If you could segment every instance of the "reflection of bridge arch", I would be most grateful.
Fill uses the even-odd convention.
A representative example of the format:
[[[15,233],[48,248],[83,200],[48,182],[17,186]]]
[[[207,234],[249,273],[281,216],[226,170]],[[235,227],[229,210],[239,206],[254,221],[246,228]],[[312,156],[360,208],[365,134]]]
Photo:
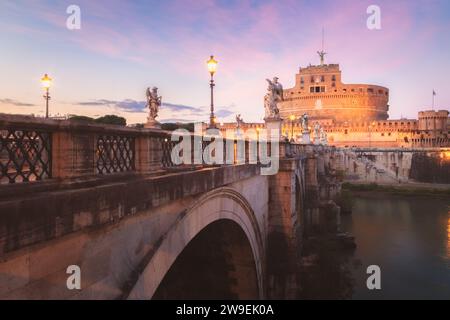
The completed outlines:
[[[222,234],[228,235],[228,240],[225,244],[230,244],[232,248],[243,248],[240,253],[236,252],[228,252],[234,262],[232,268],[234,288],[233,289],[238,298],[264,298],[264,290],[263,268],[264,262],[264,248],[261,233],[252,208],[245,198],[236,191],[230,188],[219,188],[203,196],[180,217],[173,226],[164,236],[154,254],[135,284],[129,295],[129,299],[151,299],[157,293],[157,297],[169,297],[158,289],[168,274],[170,279],[170,272],[172,266],[176,268],[181,263],[178,258],[183,259],[185,249],[189,246],[191,253],[200,251],[191,248],[199,238],[204,241],[209,237],[217,237]],[[253,288],[249,288],[253,285],[248,280],[254,277]],[[195,261],[189,261],[189,264],[195,263]],[[253,266],[249,268],[250,260]]]

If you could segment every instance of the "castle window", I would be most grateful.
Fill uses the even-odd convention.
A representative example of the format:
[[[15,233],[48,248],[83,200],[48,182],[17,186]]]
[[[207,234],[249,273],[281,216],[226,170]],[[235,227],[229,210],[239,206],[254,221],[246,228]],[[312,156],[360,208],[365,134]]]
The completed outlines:
[[[321,82],[325,82],[325,76],[321,76]]]
[[[351,89],[351,92],[355,92],[355,89]]]
[[[314,76],[311,76],[310,82],[313,83],[314,83]]]
[[[336,76],[334,75],[332,75],[332,81],[336,81]]]
[[[343,92],[347,92],[347,89],[345,88],[344,87]]]
[[[383,94],[383,91],[382,90],[378,90],[379,95],[380,94]]]
[[[373,88],[369,88],[367,89],[368,93],[373,93],[374,92]]]
[[[310,93],[314,93],[315,91],[315,87],[310,87]]]
[[[320,89],[321,92],[325,92],[325,87],[323,86],[321,86]]]
[[[334,87],[335,87],[335,83],[333,82],[331,86]]]
[[[321,90],[319,86],[317,86],[316,88],[315,86],[315,91],[316,93],[320,93]]]

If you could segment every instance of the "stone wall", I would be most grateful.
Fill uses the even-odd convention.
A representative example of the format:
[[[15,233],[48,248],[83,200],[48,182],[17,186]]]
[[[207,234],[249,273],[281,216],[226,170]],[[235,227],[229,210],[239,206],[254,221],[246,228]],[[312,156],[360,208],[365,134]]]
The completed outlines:
[[[260,176],[256,166],[243,166],[219,168],[152,178],[134,178],[97,185],[87,182],[74,189],[50,191],[20,198],[0,201],[0,209],[2,250],[0,266],[0,299],[111,299],[127,297],[142,271],[164,242],[165,234],[177,225],[177,221],[188,215],[189,209],[206,193],[226,185],[244,198],[253,214],[254,225],[241,226],[247,231],[257,233],[247,236],[252,239],[259,268],[260,287],[263,291],[264,235],[267,231],[268,195],[263,190],[268,190],[267,177]],[[70,265],[80,265],[82,273],[82,290],[69,291],[66,286],[66,268]],[[210,208],[228,207],[227,212],[239,212],[236,204],[226,202],[227,197],[225,192],[223,201],[220,196],[209,204]],[[159,270],[164,274],[169,266],[161,264]],[[212,211],[202,210],[205,215],[211,216]],[[175,253],[183,248],[169,247]],[[235,219],[247,219],[240,214]],[[221,218],[219,210],[215,219]],[[180,236],[188,233],[184,232],[176,233]],[[201,219],[202,223],[209,220]]]
[[[433,153],[427,152],[418,152],[413,154],[409,176],[412,179],[419,182],[435,183],[444,184],[450,184],[450,156],[445,153],[447,152],[437,152]]]

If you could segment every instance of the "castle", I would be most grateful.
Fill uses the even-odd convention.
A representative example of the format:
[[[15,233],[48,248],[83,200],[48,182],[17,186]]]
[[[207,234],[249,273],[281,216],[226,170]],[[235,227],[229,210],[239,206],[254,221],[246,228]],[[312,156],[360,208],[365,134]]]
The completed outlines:
[[[300,142],[302,137],[301,116],[306,113],[309,117],[311,126],[318,122],[328,135],[328,144],[343,147],[403,147],[412,148],[445,147],[450,146],[450,119],[448,110],[431,110],[419,112],[418,119],[410,119],[388,120],[389,103],[389,89],[381,86],[366,84],[345,84],[341,81],[342,77],[340,68],[338,64],[324,64],[324,51],[319,52],[322,64],[299,69],[294,88],[283,89],[283,101],[278,103],[279,113],[283,120],[282,129],[282,135],[287,139]],[[264,123],[244,123],[239,125],[243,132],[249,129],[258,130],[265,127]],[[236,128],[237,123],[224,123],[218,127],[223,131]]]
[[[284,90],[284,101],[279,103],[280,115],[287,119],[292,115],[299,117],[306,112],[311,119],[326,121],[340,122],[356,120],[362,121],[367,120],[386,120],[388,117],[388,107],[389,92],[388,88],[373,85],[359,84],[344,84],[341,80],[341,72],[338,64],[324,65],[315,66],[309,66],[305,68],[301,68],[296,77],[295,87]]]

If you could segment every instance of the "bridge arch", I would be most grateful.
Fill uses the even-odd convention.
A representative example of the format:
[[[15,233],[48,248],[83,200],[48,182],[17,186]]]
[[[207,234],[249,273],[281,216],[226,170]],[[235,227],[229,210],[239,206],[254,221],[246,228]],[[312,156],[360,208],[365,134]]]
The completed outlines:
[[[227,234],[235,235],[241,241],[245,240],[248,249],[247,254],[241,254],[241,257],[250,257],[253,264],[253,272],[249,271],[248,266],[249,260],[239,263],[235,266],[238,270],[246,263],[247,269],[243,272],[254,274],[254,290],[247,287],[251,284],[246,283],[246,298],[264,298],[264,245],[258,222],[250,204],[239,192],[231,188],[225,187],[216,189],[206,194],[199,199],[181,215],[177,221],[165,235],[154,252],[152,257],[128,295],[128,299],[149,299],[153,298],[173,266],[178,262],[178,258],[182,258],[183,252],[200,238],[205,237],[205,233],[214,234],[219,228],[225,228]],[[255,296],[248,296],[250,291],[255,291]],[[241,243],[238,247],[247,247]]]

